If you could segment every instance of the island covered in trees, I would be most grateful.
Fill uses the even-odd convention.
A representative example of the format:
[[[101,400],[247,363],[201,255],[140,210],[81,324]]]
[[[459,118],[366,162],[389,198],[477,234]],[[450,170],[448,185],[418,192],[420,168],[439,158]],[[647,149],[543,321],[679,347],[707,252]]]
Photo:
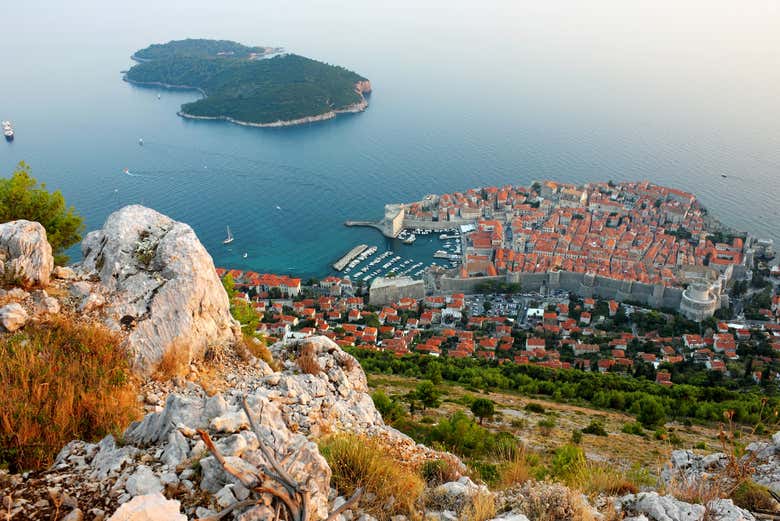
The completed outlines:
[[[284,53],[278,48],[244,46],[240,43],[223,40],[189,39],[153,45],[135,52],[133,59],[138,62],[125,75],[126,81],[136,84],[169,88],[197,89],[203,96],[200,100],[182,105],[179,116],[197,119],[217,119],[250,126],[286,126],[334,118],[338,113],[363,111],[368,105],[365,95],[371,91],[370,82],[365,78],[343,67],[328,64],[297,55]]]

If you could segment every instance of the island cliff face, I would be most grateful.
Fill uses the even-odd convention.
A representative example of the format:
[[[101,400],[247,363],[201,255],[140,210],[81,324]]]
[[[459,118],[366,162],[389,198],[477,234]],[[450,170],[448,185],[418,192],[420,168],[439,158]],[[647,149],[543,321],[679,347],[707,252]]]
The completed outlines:
[[[370,81],[351,71],[293,54],[275,54],[264,48],[242,46],[233,42],[217,42],[209,40],[185,40],[166,44],[154,45],[136,52],[133,56],[139,63],[128,71],[124,79],[132,84],[197,90],[203,95],[202,99],[183,105],[178,113],[182,117],[193,119],[222,120],[246,126],[275,127],[301,124],[330,119],[341,113],[361,112],[369,105],[364,95],[371,91]]]

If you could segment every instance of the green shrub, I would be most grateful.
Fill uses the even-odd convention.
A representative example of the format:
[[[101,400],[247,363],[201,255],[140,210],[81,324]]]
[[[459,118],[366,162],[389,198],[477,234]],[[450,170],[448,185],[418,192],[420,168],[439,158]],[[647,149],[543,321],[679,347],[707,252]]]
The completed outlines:
[[[481,480],[491,485],[497,482],[500,476],[499,468],[497,464],[480,460],[476,460],[471,462],[470,466],[478,475]]]
[[[463,457],[480,457],[495,454],[501,451],[513,451],[517,446],[517,441],[513,435],[505,432],[492,432],[480,426],[463,411],[458,411],[450,417],[440,420],[438,424],[430,428],[429,432],[421,438],[414,438],[426,444],[435,443],[456,454]]]
[[[666,417],[666,413],[662,403],[656,398],[656,397],[648,396],[641,399],[638,404],[639,412],[636,419],[645,427],[650,428],[663,424]]]
[[[495,407],[493,401],[489,399],[483,398],[477,398],[471,405],[471,410],[475,417],[479,418],[479,423],[482,424],[484,419],[486,418],[490,419],[495,413]]]
[[[583,432],[579,430],[573,430],[571,439],[572,443],[578,445],[582,442]]]
[[[534,402],[529,402],[525,407],[526,411],[534,413],[543,414],[545,413],[545,409],[541,404]]]
[[[382,390],[376,390],[371,396],[377,410],[381,415],[385,422],[391,425],[404,417],[406,413],[404,406],[395,399],[390,398]]]
[[[545,436],[549,436],[554,428],[556,424],[555,420],[552,418],[546,418],[539,421],[538,426],[540,430]]]
[[[565,445],[556,449],[552,459],[551,468],[551,474],[555,477],[562,480],[566,480],[581,470],[586,463],[586,459],[583,450],[579,447],[571,445]]]
[[[57,264],[65,264],[69,258],[63,253],[69,247],[79,242],[84,228],[83,218],[76,213],[74,207],[67,207],[64,199],[60,191],[48,192],[44,183],[39,184],[30,174],[30,167],[21,161],[10,179],[0,179],[0,223],[22,219],[38,222],[44,227]]]
[[[581,430],[583,433],[588,434],[602,436],[607,436],[608,434],[604,428],[603,423],[599,420],[595,419],[590,422],[590,424]]]
[[[708,449],[707,448],[706,442],[702,441],[697,443],[694,446],[695,449],[704,450]]]
[[[621,430],[623,433],[636,435],[640,436],[644,436],[644,430],[642,426],[639,422],[632,422],[624,424]]]
[[[737,486],[731,495],[731,498],[737,506],[741,507],[750,511],[762,510],[767,511],[775,511],[776,505],[774,500],[768,488],[758,484],[751,480],[745,480]]]

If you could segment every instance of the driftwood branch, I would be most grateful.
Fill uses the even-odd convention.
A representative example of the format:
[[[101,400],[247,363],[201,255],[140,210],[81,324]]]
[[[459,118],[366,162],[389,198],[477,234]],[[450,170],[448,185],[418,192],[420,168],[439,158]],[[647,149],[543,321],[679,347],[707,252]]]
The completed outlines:
[[[207,432],[199,429],[197,432],[206,445],[208,449],[217,460],[225,471],[235,477],[246,487],[250,489],[257,485],[258,481],[263,481],[263,475],[259,472],[249,473],[236,468],[229,464],[221,453],[216,447]]]
[[[283,484],[296,492],[300,492],[300,486],[278,462],[263,443],[260,443],[260,449],[266,460],[281,479]],[[241,401],[243,409],[249,421],[251,427],[259,441],[262,439],[258,424],[247,403],[246,397],[242,397]]]
[[[311,492],[308,484],[302,484],[292,477],[286,465],[294,452],[283,456],[281,462],[276,458],[276,447],[269,448],[264,444],[258,421],[251,412],[245,397],[241,398],[242,407],[259,442],[259,448],[270,468],[263,466],[249,471],[237,468],[229,463],[217,448],[206,431],[196,430],[199,436],[225,472],[233,476],[259,497],[235,503],[224,509],[216,515],[203,518],[197,521],[218,521],[236,509],[264,503],[262,496],[268,494],[272,498],[270,506],[275,510],[274,521],[310,521],[311,507]],[[346,502],[329,514],[324,521],[334,521],[340,514],[356,505],[362,496],[364,488],[358,488]]]
[[[346,502],[336,509],[331,512],[325,521],[332,521],[343,512],[351,508],[358,503],[359,500],[362,496],[364,489],[361,487],[356,489],[352,496]]]

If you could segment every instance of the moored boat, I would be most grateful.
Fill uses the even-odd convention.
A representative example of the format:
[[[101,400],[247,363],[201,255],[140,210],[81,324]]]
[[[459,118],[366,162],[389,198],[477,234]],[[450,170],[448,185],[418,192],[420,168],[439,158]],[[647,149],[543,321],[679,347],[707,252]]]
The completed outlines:
[[[15,134],[13,127],[10,121],[2,121],[2,128],[4,136],[7,141],[13,141]]]

